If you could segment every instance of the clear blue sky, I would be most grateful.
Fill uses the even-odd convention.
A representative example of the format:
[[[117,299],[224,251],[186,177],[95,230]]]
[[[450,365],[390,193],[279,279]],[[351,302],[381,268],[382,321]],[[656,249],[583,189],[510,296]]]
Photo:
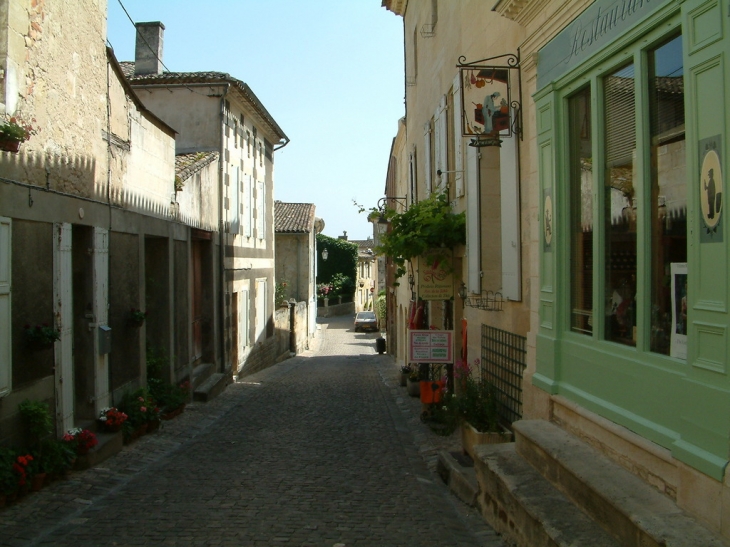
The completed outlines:
[[[355,208],[353,200],[370,208],[383,196],[390,148],[399,120],[404,114],[404,91],[402,19],[380,6],[381,0],[355,0],[333,1],[307,0],[121,0],[134,22],[160,21],[165,25],[163,61],[170,71],[222,71],[247,83],[292,142],[275,154],[275,200],[316,204],[317,215],[325,220],[325,234],[335,238],[346,230],[350,239],[365,239],[372,234],[372,225]],[[108,0],[108,39],[119,61],[134,60],[135,29],[117,0]]]

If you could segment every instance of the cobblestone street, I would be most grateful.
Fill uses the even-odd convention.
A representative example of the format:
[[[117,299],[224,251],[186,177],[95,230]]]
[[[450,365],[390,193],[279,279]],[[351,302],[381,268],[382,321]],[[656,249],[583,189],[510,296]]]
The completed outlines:
[[[397,369],[391,357],[375,353],[375,334],[355,334],[352,329],[352,317],[326,319],[314,349],[254,375],[243,377],[212,402],[190,404],[181,416],[164,424],[157,433],[145,436],[98,466],[53,484],[0,512],[0,544],[5,546],[48,545],[60,546],[193,545],[269,546],[274,545],[342,547],[367,546],[503,546],[501,541],[476,512],[455,498],[434,472],[439,448],[454,448],[455,437],[438,437],[419,421],[420,403],[397,384]]]

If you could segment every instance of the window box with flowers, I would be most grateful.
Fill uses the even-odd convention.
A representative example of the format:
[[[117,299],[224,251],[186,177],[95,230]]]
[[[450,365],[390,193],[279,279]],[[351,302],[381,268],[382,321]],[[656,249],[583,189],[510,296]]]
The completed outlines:
[[[7,114],[0,118],[0,150],[13,153],[17,153],[21,144],[27,140],[38,131],[29,123],[24,121],[18,116],[8,116]],[[36,122],[33,118],[32,122]]]
[[[46,323],[33,327],[29,324],[24,325],[24,333],[27,345],[33,349],[50,349],[56,341],[60,340],[60,332]]]

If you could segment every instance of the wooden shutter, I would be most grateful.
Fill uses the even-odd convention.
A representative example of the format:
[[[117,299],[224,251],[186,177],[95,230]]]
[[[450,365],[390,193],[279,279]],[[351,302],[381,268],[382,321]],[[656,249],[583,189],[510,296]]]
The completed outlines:
[[[108,230],[95,226],[93,234],[93,312],[95,316],[97,325],[108,325],[108,310],[109,296],[108,292],[109,266]],[[95,370],[95,403],[97,412],[110,405],[108,362],[108,354],[99,355],[97,350],[96,355],[97,364]]]
[[[74,377],[73,362],[72,265],[72,225],[68,223],[54,223],[54,296],[53,303],[56,328],[60,330],[60,340],[55,343],[56,414],[57,432],[61,434],[74,426]]]
[[[12,388],[12,360],[11,341],[12,337],[11,318],[11,245],[12,223],[11,218],[0,217],[0,398],[10,392]]]
[[[477,149],[473,147],[468,147],[466,157],[466,186],[467,208],[466,212],[467,224],[467,256],[468,276],[467,285],[470,292],[477,293],[481,292],[480,273],[481,269],[480,258],[480,229],[479,206],[480,201],[478,176],[479,176]]]
[[[445,94],[441,99],[434,115],[434,147],[435,145],[434,158],[436,167],[435,172],[442,171],[442,174],[436,176],[437,186],[439,190],[445,189],[448,179],[448,155],[447,136],[448,132],[447,128],[448,124],[446,102]]]
[[[426,122],[424,129],[424,156],[425,168],[424,166],[425,174],[425,187],[427,195],[430,195],[432,191],[432,167],[431,156],[432,152],[431,139],[431,122]]]
[[[246,175],[244,194],[244,235],[247,237],[252,237],[253,217],[253,179],[251,175]]]
[[[229,187],[230,199],[229,205],[230,207],[229,213],[230,225],[230,232],[237,235],[240,231],[240,166],[235,166],[233,174],[233,183],[231,187]]]
[[[454,155],[455,187],[456,197],[460,197],[464,196],[464,181],[462,147],[463,143],[463,139],[461,135],[462,111],[461,94],[460,86],[462,79],[458,73],[454,79],[452,91],[453,99],[453,128]]]
[[[517,301],[521,300],[521,257],[520,224],[520,194],[519,190],[517,136],[504,139],[500,149],[501,240],[502,264],[502,297]]]

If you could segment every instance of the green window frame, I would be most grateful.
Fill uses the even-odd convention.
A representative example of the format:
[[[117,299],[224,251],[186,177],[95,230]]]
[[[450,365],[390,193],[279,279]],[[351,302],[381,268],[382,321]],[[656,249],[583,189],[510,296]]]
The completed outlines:
[[[677,25],[670,30],[653,32],[648,39],[637,42],[607,59],[583,77],[562,89],[563,164],[568,174],[560,184],[565,195],[564,206],[567,216],[564,226],[568,234],[563,297],[565,331],[571,336],[583,336],[597,342],[623,345],[639,351],[686,359],[687,307],[687,252],[687,198],[688,176],[687,152],[684,142],[684,84],[682,36]],[[683,337],[683,349],[673,343]]]

